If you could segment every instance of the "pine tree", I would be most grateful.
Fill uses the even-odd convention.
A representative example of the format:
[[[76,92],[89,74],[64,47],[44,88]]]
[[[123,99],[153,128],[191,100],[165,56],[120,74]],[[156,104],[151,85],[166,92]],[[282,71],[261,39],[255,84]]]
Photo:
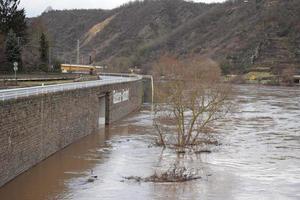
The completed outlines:
[[[26,34],[27,29],[26,18],[24,9],[18,9],[19,4],[21,0],[0,0],[0,35],[4,36],[5,45],[2,46],[2,49],[5,49],[5,53],[1,55],[1,47],[0,50],[0,71],[12,71],[12,62],[19,62],[19,68],[22,69],[21,56],[21,46],[27,42],[27,32]]]
[[[6,36],[8,34],[10,30],[13,30],[17,37],[21,37],[22,39],[21,41],[25,42],[26,40],[26,28],[27,30],[25,11],[24,9],[18,10],[18,5],[19,7],[20,0],[0,0],[0,32]]]
[[[4,71],[1,66],[4,66],[6,61],[5,56],[5,43],[4,36],[0,34],[0,74],[2,70],[3,71]]]
[[[19,36],[21,39],[21,41],[24,45],[27,41],[27,25],[26,21],[25,10],[23,9],[15,12],[11,17],[10,27],[9,28],[13,30],[16,34],[18,38]]]
[[[48,57],[49,53],[48,49],[49,51],[49,43],[47,39],[45,34],[43,32],[40,39],[40,49],[39,47],[40,55],[40,59],[41,63],[40,68],[42,71],[47,71],[48,67],[47,66],[48,60],[49,62]]]
[[[22,71],[21,51],[21,50],[18,39],[15,33],[11,30],[10,30],[7,36],[5,48],[5,54],[7,62],[6,69],[6,71],[12,71],[14,62],[18,62],[19,65],[18,66],[20,71]]]

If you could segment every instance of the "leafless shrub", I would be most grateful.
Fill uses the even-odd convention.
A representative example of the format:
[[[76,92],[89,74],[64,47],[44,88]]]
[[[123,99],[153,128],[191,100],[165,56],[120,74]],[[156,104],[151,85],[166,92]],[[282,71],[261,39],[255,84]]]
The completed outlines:
[[[156,91],[155,95],[156,99],[154,125],[158,133],[157,144],[165,146],[171,145],[179,148],[198,145],[200,144],[199,137],[201,135],[209,134],[211,131],[208,129],[212,122],[224,116],[230,108],[230,104],[227,100],[230,94],[230,86],[221,82],[220,70],[217,64],[209,58],[197,57],[190,57],[181,61],[171,56],[163,56],[154,67],[154,72]]]

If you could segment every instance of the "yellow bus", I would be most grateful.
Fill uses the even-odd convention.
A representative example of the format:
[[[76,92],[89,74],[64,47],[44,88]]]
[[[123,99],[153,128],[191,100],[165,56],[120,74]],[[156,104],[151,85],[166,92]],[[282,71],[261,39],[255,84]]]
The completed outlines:
[[[94,74],[98,72],[100,72],[101,68],[102,69],[104,68],[100,66],[82,65],[66,64],[61,64],[61,69],[62,73],[72,73],[89,74]]]

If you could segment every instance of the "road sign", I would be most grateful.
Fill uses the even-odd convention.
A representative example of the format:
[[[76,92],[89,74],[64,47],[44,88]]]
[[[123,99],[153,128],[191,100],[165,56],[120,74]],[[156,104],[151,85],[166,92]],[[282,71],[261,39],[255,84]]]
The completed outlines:
[[[19,63],[15,62],[12,64],[14,65],[13,69],[15,72],[18,71],[18,64]]]
[[[15,80],[17,80],[17,76],[18,66],[18,62],[14,62],[13,65],[14,65],[13,69],[15,73]]]

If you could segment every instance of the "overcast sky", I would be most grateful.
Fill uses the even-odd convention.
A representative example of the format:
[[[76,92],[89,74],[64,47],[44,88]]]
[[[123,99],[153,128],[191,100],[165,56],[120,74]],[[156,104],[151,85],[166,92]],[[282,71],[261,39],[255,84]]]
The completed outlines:
[[[94,8],[111,9],[119,6],[125,3],[131,1],[129,0],[21,0],[21,7],[25,8],[27,17],[31,17],[39,15],[49,6],[53,7],[53,9],[59,9],[59,10],[63,9],[84,8]],[[196,2],[204,2],[208,3],[217,2],[221,2],[225,0],[193,0]]]

